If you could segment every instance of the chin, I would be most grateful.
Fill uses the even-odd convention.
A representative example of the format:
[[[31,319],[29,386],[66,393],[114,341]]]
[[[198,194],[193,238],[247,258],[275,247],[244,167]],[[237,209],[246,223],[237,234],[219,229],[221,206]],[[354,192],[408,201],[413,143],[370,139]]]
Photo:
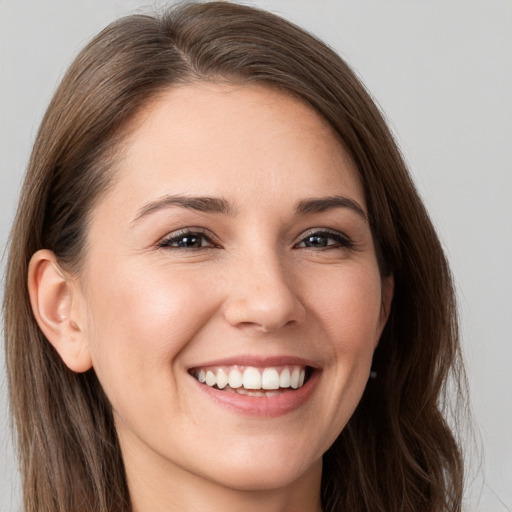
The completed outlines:
[[[292,485],[299,480],[307,473],[317,470],[321,475],[321,460],[317,461],[313,464],[305,468],[285,460],[279,460],[271,463],[265,462],[254,464],[249,463],[237,465],[232,467],[223,469],[219,478],[214,478],[215,482],[223,486],[234,490],[243,491],[270,491],[285,488]]]

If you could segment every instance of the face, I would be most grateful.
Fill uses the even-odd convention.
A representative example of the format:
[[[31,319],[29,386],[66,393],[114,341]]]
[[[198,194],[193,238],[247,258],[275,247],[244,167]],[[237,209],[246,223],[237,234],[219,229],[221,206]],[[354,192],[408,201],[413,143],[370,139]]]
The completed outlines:
[[[111,402],[129,476],[133,471],[183,474],[236,489],[270,489],[288,485],[309,473],[319,475],[322,456],[353,414],[368,380],[372,356],[385,321],[383,302],[389,301],[389,282],[381,279],[366,213],[365,199],[354,163],[328,126],[313,110],[285,94],[255,86],[200,84],[174,88],[159,97],[139,115],[116,165],[116,183],[93,211],[88,234],[88,249],[81,278],[83,331],[98,378]]]

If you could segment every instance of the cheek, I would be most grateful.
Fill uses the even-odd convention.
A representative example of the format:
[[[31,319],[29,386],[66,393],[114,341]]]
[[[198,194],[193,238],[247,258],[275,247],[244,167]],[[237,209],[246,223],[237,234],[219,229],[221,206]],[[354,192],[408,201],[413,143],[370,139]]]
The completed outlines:
[[[194,337],[217,307],[211,293],[203,287],[202,293],[198,293],[202,284],[189,275],[176,272],[170,273],[161,268],[141,270],[132,266],[128,268],[118,267],[114,272],[98,274],[98,279],[91,282],[91,292],[88,301],[88,331],[95,370],[110,399],[114,402],[116,394],[129,388],[137,395],[145,392],[158,375],[166,375],[164,382],[170,382],[176,357],[180,352]]]
[[[309,286],[308,299],[311,309],[318,318],[328,335],[336,352],[333,356],[342,356],[346,357],[360,349],[373,351],[376,345],[380,331],[381,303],[381,282],[379,273],[375,265],[359,265],[336,269],[331,272],[317,275],[313,286]]]
[[[325,411],[317,410],[318,415],[328,411],[332,413],[330,434],[326,436],[327,446],[334,441],[353,413],[362,396],[367,383],[374,351],[377,344],[380,332],[381,298],[381,282],[379,273],[370,266],[341,269],[323,281],[323,292],[310,293],[310,299],[315,305],[315,313],[324,334],[324,340],[330,363],[325,370],[328,384],[323,396],[324,400],[321,405]]]

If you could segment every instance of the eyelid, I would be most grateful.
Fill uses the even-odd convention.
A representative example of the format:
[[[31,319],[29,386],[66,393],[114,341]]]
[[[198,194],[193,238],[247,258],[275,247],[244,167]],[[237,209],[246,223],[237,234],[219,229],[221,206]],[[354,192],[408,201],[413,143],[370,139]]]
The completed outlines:
[[[331,236],[331,238],[337,238],[342,239],[339,246],[334,245],[325,247],[322,249],[337,248],[341,247],[346,248],[355,248],[356,246],[355,242],[347,235],[341,231],[330,228],[323,228],[319,227],[317,228],[312,228],[306,231],[301,234],[298,240],[294,245],[294,247],[298,246],[301,243],[309,236],[318,235]],[[314,250],[319,250],[318,248]]]
[[[157,241],[156,248],[163,248],[170,247],[169,243],[172,241],[188,235],[198,235],[203,237],[212,245],[201,247],[202,249],[215,248],[220,248],[221,244],[217,236],[209,230],[205,228],[192,226],[179,229],[169,233]],[[356,249],[356,244],[348,235],[341,231],[335,229],[323,227],[318,227],[309,229],[302,233],[293,245],[294,249],[303,242],[308,236],[319,235],[330,237],[338,242],[338,244],[327,245],[323,249],[348,248]],[[184,248],[176,247],[176,249],[188,249]],[[319,251],[320,248],[311,248]]]
[[[210,248],[215,248],[220,246],[218,239],[212,232],[204,228],[200,227],[186,227],[174,231],[167,234],[156,242],[156,248],[162,248],[169,247],[167,244],[171,241],[187,235],[200,235],[204,237],[212,246],[203,247],[203,249]]]

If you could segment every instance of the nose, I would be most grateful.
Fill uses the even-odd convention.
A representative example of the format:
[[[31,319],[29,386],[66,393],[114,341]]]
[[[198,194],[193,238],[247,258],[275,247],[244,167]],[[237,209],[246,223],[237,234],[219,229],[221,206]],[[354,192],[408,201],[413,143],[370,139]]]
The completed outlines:
[[[276,331],[282,327],[299,323],[305,318],[305,308],[299,296],[297,279],[291,272],[287,273],[276,256],[262,255],[258,257],[245,258],[229,272],[229,278],[228,297],[225,303],[224,315],[228,323],[236,327],[253,328],[258,331],[266,333]]]

